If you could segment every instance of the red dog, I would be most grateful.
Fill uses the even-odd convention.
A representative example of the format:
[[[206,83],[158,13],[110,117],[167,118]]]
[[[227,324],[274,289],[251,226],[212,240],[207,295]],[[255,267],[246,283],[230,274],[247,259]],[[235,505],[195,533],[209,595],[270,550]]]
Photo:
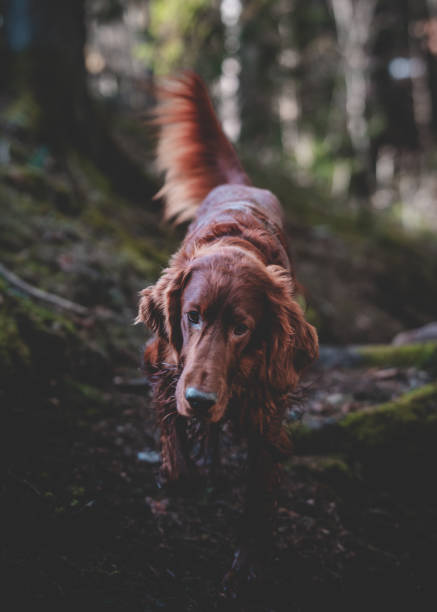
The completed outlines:
[[[256,554],[264,551],[271,541],[270,520],[278,485],[279,461],[290,452],[290,442],[281,422],[301,373],[318,355],[317,332],[305,319],[301,308],[295,299],[296,283],[287,248],[280,204],[272,193],[252,186],[216,118],[204,84],[195,74],[187,73],[158,90],[157,122],[160,127],[158,166],[165,173],[165,184],[160,193],[166,201],[166,218],[179,222],[192,220],[186,238],[157,283],[141,291],[138,320],[143,322],[157,334],[145,349],[145,368],[154,380],[154,400],[161,428],[163,471],[170,481],[192,473],[193,465],[185,427],[189,418],[194,417],[209,425],[210,449],[215,454],[217,423],[225,418],[231,418],[248,438],[248,490],[243,534],[228,580],[239,574],[250,575]]]

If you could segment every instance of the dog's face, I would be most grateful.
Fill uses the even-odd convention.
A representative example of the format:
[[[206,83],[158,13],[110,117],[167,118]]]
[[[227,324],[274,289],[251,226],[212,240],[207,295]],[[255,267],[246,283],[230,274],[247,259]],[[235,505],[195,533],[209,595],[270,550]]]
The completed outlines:
[[[261,333],[266,310],[264,284],[255,262],[245,261],[236,266],[232,259],[217,254],[200,258],[191,268],[190,275],[181,297],[180,323],[182,336],[180,355],[184,367],[177,386],[176,393],[178,411],[187,416],[193,415],[206,417],[213,422],[219,421],[224,414],[231,392],[234,377],[254,355]]]
[[[154,287],[150,287],[142,292],[139,318],[166,340],[176,353],[181,372],[176,389],[177,410],[181,415],[201,417],[211,422],[218,422],[225,413],[236,379],[240,385],[246,380],[248,384],[265,384],[280,392],[294,387],[304,366],[308,365],[317,356],[317,338],[314,328],[305,322],[301,309],[292,298],[292,289],[289,276],[285,270],[277,266],[265,266],[254,257],[237,248],[207,249],[182,270],[169,268]]]

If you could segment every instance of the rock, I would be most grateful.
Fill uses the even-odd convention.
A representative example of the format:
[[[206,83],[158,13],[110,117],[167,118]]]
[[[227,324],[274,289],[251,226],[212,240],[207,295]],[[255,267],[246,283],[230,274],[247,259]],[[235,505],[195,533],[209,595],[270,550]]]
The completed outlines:
[[[317,366],[322,368],[345,367],[352,367],[359,364],[360,359],[355,350],[355,347],[329,346],[319,346],[319,358],[317,362]]]
[[[340,406],[347,401],[350,401],[351,397],[349,394],[349,396],[339,392],[335,392],[328,395],[327,395],[325,399],[328,404],[333,407],[338,407]]]
[[[408,492],[408,488],[419,488],[423,493],[426,489],[426,483],[434,478],[433,473],[437,455],[437,383],[434,382],[404,394],[394,400],[350,414],[334,423],[328,423],[318,428],[304,422],[303,426],[290,426],[296,455],[317,455],[341,454],[347,461],[350,466],[355,466],[361,478],[365,478],[373,483],[382,482],[385,487],[395,487],[400,491]]]
[[[437,339],[424,342],[417,341],[413,343],[401,345],[390,344],[386,345],[380,344],[355,345],[342,347],[326,346],[321,346],[319,350],[319,357],[315,367],[324,368],[347,368],[367,366],[374,366],[380,368],[414,366],[420,368],[431,370],[437,369]]]
[[[142,451],[137,453],[137,457],[139,461],[145,462],[151,464],[156,464],[160,462],[160,455],[158,452],[154,451]]]
[[[396,335],[393,339],[392,344],[395,346],[402,346],[408,344],[418,343],[432,341],[437,341],[437,322],[432,322],[419,328],[402,332]]]

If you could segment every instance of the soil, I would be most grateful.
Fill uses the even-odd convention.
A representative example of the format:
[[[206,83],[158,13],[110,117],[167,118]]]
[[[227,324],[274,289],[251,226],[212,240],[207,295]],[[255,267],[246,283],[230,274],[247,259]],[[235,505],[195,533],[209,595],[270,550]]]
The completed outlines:
[[[385,490],[377,490],[331,463],[327,468],[311,457],[298,457],[285,466],[277,514],[274,553],[256,582],[244,585],[237,600],[229,601],[221,596],[221,580],[232,560],[244,492],[244,450],[225,434],[223,442],[221,475],[215,487],[207,483],[195,491],[173,492],[157,487],[157,435],[147,390],[139,385],[140,392],[119,392],[120,377],[95,400],[86,401],[69,424],[59,416],[63,400],[54,396],[48,405],[36,405],[33,418],[26,426],[17,415],[15,426],[24,432],[10,465],[2,490],[4,560],[8,569],[2,573],[9,591],[8,610],[24,610],[35,604],[44,609],[70,610],[237,610],[264,611],[338,609],[427,609],[427,597],[433,592],[434,566],[431,561],[437,537],[433,502],[389,495]],[[356,409],[359,402],[379,401],[388,394],[393,397],[426,374],[409,371],[378,370],[320,371],[313,374],[304,420],[331,418],[337,404],[340,411]]]

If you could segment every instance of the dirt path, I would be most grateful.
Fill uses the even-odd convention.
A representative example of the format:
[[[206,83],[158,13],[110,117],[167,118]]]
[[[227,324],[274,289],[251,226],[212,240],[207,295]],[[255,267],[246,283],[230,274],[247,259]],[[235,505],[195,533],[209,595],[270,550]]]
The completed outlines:
[[[2,494],[2,507],[6,512],[4,541],[9,570],[7,583],[11,588],[11,609],[23,610],[37,603],[46,609],[70,610],[232,610],[263,611],[339,609],[401,609],[409,601],[415,610],[426,610],[425,596],[433,581],[432,565],[428,563],[437,539],[432,507],[420,506],[420,521],[415,500],[397,500],[358,481],[333,462],[327,465],[311,457],[299,457],[286,466],[278,511],[274,557],[257,583],[248,586],[235,603],[220,598],[220,580],[232,560],[237,520],[242,507],[244,451],[226,437],[222,478],[216,490],[206,487],[189,496],[171,495],[155,486],[157,437],[147,397],[110,389],[97,402],[90,401],[79,422],[66,431],[64,422],[52,423],[51,436],[59,434],[62,442],[46,448],[32,471],[9,473]],[[312,374],[305,421],[315,426],[372,401],[378,403],[424,381],[427,375],[411,369],[349,370],[326,368]]]

